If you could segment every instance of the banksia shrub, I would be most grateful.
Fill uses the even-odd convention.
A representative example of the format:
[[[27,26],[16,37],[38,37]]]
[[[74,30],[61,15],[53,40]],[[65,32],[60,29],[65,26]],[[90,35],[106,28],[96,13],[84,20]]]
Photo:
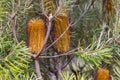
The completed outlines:
[[[32,53],[38,53],[38,52],[42,47],[44,42],[45,36],[45,24],[43,20],[41,19],[32,19],[28,22],[27,26],[27,30],[28,42],[28,46],[31,50]]]
[[[110,76],[109,75],[109,70],[101,68],[99,69],[98,69],[95,80],[109,80]]]
[[[62,35],[64,31],[69,27],[68,24],[69,22],[67,16],[64,16],[60,15],[56,17],[54,21],[54,26],[53,30],[54,38],[54,42],[59,36],[60,38],[61,33]],[[67,51],[69,50],[70,40],[70,36],[69,32],[70,34],[69,28],[62,37],[56,42],[54,46],[58,53],[68,52]]]

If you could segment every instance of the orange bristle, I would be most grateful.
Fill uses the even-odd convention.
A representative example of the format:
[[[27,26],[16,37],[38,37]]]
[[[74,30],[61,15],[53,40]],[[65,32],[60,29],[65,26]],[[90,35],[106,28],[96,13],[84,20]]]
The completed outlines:
[[[54,32],[54,42],[62,33],[63,35],[63,33],[69,26],[68,25],[69,23],[68,18],[69,17],[60,15],[55,18],[53,32],[54,30],[53,34]],[[55,46],[54,46],[58,53],[68,52],[67,51],[69,50],[70,40],[70,30],[68,29],[65,33],[55,44]]]
[[[100,70],[99,68],[97,72],[96,79],[94,80],[109,80],[109,76],[110,78],[109,74],[109,70],[107,69],[100,68]]]
[[[28,46],[31,50],[32,53],[38,53],[39,51],[42,47],[44,42],[45,36],[45,24],[43,20],[41,19],[31,19],[28,23],[27,27],[27,31],[28,35],[27,33],[28,37]]]
[[[105,2],[106,7],[105,5],[106,14],[107,14],[111,15],[114,11],[114,8],[112,0],[107,0],[105,1],[106,3]]]
[[[113,12],[113,5],[112,0],[108,0],[107,2],[106,9],[107,13],[110,14]]]

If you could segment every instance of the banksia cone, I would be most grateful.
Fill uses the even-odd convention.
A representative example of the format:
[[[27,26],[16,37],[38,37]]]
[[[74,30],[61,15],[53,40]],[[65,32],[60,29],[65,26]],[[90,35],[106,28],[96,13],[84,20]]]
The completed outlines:
[[[44,10],[47,14],[52,13],[54,13],[55,9],[55,1],[53,0],[43,0],[44,2]]]
[[[99,70],[98,68],[97,74],[95,80],[109,80],[110,76],[109,75],[109,70],[101,68]]]
[[[42,47],[44,42],[45,36],[45,24],[42,19],[32,19],[28,22],[27,26],[27,30],[28,42],[28,46],[31,50],[32,53],[38,53],[38,52]]]
[[[59,36],[60,38],[61,33],[62,35],[64,31],[69,27],[68,24],[69,22],[67,16],[64,16],[60,15],[55,18],[53,31],[54,35],[54,42]],[[69,50],[70,40],[70,36],[69,32],[70,34],[69,28],[65,33],[55,44],[55,46],[54,46],[58,53],[68,52],[67,51]]]
[[[106,12],[108,14],[112,14],[114,10],[113,5],[113,4],[112,0],[103,0],[103,7],[104,5],[103,9],[104,7],[104,12]]]

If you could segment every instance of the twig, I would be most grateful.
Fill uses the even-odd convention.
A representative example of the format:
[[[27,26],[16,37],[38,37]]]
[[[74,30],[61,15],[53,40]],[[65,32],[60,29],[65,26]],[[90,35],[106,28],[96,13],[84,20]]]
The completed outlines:
[[[14,10],[10,16],[12,19],[16,16],[18,12],[21,5],[21,0],[18,0],[18,4],[17,5],[16,10]]]
[[[13,31],[14,39],[18,45],[19,42],[17,38],[17,34],[16,25],[16,16],[13,21],[12,19],[13,27]]]
[[[33,60],[35,61],[35,65],[36,71],[38,77],[37,80],[43,80],[40,70],[39,60],[37,59]]]
[[[61,1],[55,12],[55,15],[54,13],[53,18],[57,16],[57,14],[58,16],[61,11],[62,11],[63,5],[65,1],[66,0],[61,0]]]
[[[61,75],[62,63],[62,57],[61,56],[57,58],[59,58],[59,61],[57,65],[57,80],[61,80]]]
[[[44,7],[44,0],[41,1],[42,5],[42,7],[41,5],[43,14],[48,20],[49,18],[48,14],[49,15],[52,14],[53,15],[51,20],[54,19],[58,14],[59,16],[60,11],[61,13],[62,7],[65,1],[63,0],[62,0],[60,4],[57,8],[54,14],[51,13],[49,14],[46,13]]]
[[[62,70],[65,68],[66,68],[66,67],[71,61],[75,56],[73,56],[66,62],[67,63],[63,65]]]
[[[54,58],[58,57],[63,56],[74,54],[76,54],[71,52],[74,52],[80,49],[81,48],[77,48],[75,49],[74,49],[65,53],[57,55],[51,56],[39,56],[39,58]]]
[[[21,5],[21,0],[18,0],[18,4],[17,5],[16,10],[12,11],[12,14],[8,16],[12,17],[11,18],[11,22],[13,26],[13,33],[14,39],[16,43],[20,43],[19,42],[17,38],[17,34],[16,25],[16,21],[17,17],[16,16],[18,12]]]
[[[106,25],[104,22],[102,26],[102,31],[101,32],[98,40],[97,49],[101,46],[100,45],[103,35],[105,31]]]
[[[44,4],[44,0],[41,0],[42,7],[41,5],[43,14],[48,20],[50,18],[48,17],[46,11],[45,13]]]
[[[72,26],[76,25],[87,12],[91,7],[94,3],[95,1],[96,0],[92,0],[88,5],[87,7],[82,14],[71,26]]]

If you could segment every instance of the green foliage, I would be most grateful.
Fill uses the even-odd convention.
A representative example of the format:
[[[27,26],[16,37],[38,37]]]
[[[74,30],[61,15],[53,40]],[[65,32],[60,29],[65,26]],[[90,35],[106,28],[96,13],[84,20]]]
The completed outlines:
[[[3,17],[7,12],[6,13],[5,8],[3,4],[4,4],[6,0],[1,0],[0,3],[0,21],[3,21]]]
[[[72,9],[73,5],[74,7],[75,0],[66,0],[64,3],[64,8]]]
[[[29,67],[30,67],[29,64],[31,60],[30,53],[27,47],[26,47],[24,42],[19,42],[21,43],[17,44],[13,41],[12,40],[8,40],[7,41],[8,37],[9,36],[3,37],[0,36],[0,43],[1,41],[0,46],[0,55],[1,53],[0,58],[0,64],[1,62],[0,67],[0,76],[1,80],[3,78],[6,80],[14,80],[12,79],[17,80],[19,79],[21,74],[25,74]]]
[[[36,74],[33,72],[34,73],[27,72],[23,75],[24,74],[21,74],[19,79],[22,80],[36,80],[37,78]]]
[[[78,57],[80,55],[84,60],[86,63],[87,64],[88,64],[90,68],[94,69],[94,67],[101,67],[99,66],[103,63],[101,62],[109,63],[109,65],[112,58],[112,51],[111,53],[112,49],[113,48],[109,48],[99,49],[91,50],[91,47],[90,49],[86,49],[83,51],[79,51],[78,53]]]
[[[65,70],[62,74],[62,80],[74,80],[75,79],[75,75],[72,73],[71,75],[69,71],[66,71],[65,73]]]
[[[77,80],[94,80],[91,78],[87,78],[87,75],[85,74],[80,75],[78,72],[76,75],[72,73],[69,71],[63,71],[62,74],[62,80],[76,80],[77,77]]]
[[[111,75],[112,80],[119,80],[120,78],[120,59],[119,61],[120,57],[120,48],[119,44],[115,43],[114,42],[111,46],[112,49],[113,47],[113,55],[114,53],[112,62],[111,66],[112,64],[111,72],[113,72]]]
[[[76,55],[78,63],[81,62],[81,64],[79,64],[74,68],[77,68],[78,72],[75,76],[70,70],[62,72],[62,80],[76,80],[76,75],[78,79],[79,80],[93,80],[94,75],[96,69],[100,67],[104,67],[104,66],[110,70],[110,73],[112,80],[119,80],[120,78],[120,48],[119,43],[115,42],[116,38],[119,38],[119,34],[120,30],[119,31],[120,22],[119,17],[120,17],[118,5],[119,0],[113,0],[114,4],[117,4],[113,7],[115,7],[116,12],[115,16],[116,20],[110,20],[110,21],[112,25],[107,25],[107,27],[103,35],[100,43],[100,47],[96,47],[99,45],[98,44],[99,37],[102,31],[102,23],[106,23],[103,20],[102,15],[103,17],[102,10],[102,1],[100,0],[94,0],[96,1],[92,7],[88,10],[86,14],[83,15],[84,12],[89,4],[92,0],[78,0],[79,2],[76,3],[77,0],[69,0],[65,0],[61,12],[62,15],[66,15],[63,12],[68,9],[70,22],[73,22],[82,16],[80,20],[76,25],[71,27],[71,49],[78,47],[82,48],[77,51],[78,52],[73,52],[75,57]],[[26,46],[26,30],[27,22],[29,19],[37,17],[38,18],[42,18],[44,17],[43,13],[41,0],[20,0],[21,2],[20,7],[16,7],[18,6],[18,0],[0,0],[0,21],[2,21],[0,25],[0,80],[4,79],[5,80],[33,80],[37,79],[37,77],[35,73],[35,68],[32,59],[31,59],[29,50]],[[49,59],[41,59],[41,62],[43,62],[43,64],[41,68],[42,73],[47,75],[46,72],[48,70],[43,70],[52,66],[53,70],[54,70],[55,65],[57,65],[57,57],[55,60],[53,58]],[[55,6],[54,3],[50,0],[46,0],[46,5],[44,6],[48,6],[46,9],[46,13],[52,10],[52,9],[55,10],[60,4],[60,0],[56,0]],[[13,35],[14,26],[15,28],[16,26],[17,36],[19,43],[17,44],[14,40],[15,37]],[[46,55],[53,55],[54,51],[51,47],[49,50],[44,53]],[[13,18],[12,16],[17,10],[17,14]],[[67,61],[66,57],[65,57],[64,61]],[[49,4],[53,4],[50,7]],[[111,29],[111,26],[115,28]],[[50,41],[52,42],[51,38],[50,36]],[[115,34],[113,33],[117,33],[117,35]],[[49,46],[49,44],[46,45]],[[47,22],[46,25],[47,27]],[[83,64],[82,66],[80,65]]]

